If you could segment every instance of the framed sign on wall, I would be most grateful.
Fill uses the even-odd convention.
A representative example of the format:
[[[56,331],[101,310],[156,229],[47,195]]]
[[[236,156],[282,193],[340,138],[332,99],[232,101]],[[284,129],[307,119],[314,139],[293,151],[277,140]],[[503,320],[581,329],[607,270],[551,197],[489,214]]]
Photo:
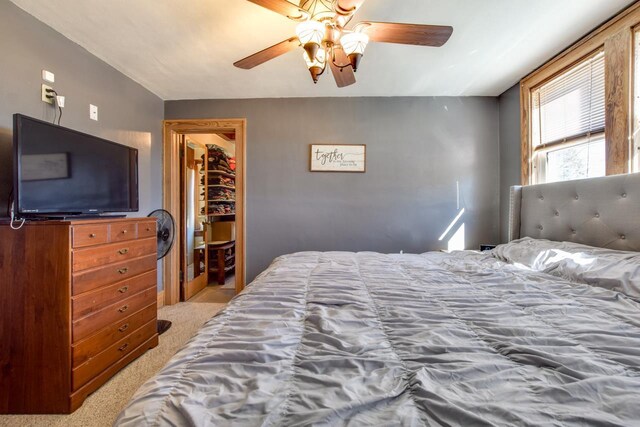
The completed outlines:
[[[310,147],[310,172],[347,172],[362,173],[366,172],[366,145],[342,145],[320,144],[312,144]]]

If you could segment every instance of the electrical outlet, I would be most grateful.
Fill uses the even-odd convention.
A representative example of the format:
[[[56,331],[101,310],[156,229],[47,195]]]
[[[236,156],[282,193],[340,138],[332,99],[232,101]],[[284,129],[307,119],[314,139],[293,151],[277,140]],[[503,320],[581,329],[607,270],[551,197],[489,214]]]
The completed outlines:
[[[41,89],[41,98],[43,102],[53,105],[54,103],[54,98],[55,94],[53,93],[48,93],[47,90],[51,90],[52,88],[51,87],[44,84],[42,84]]]
[[[42,79],[48,82],[53,83],[55,82],[55,77],[54,73],[51,72],[46,70],[42,70]]]
[[[98,121],[98,107],[92,104],[90,104],[89,113],[90,119],[97,121]]]

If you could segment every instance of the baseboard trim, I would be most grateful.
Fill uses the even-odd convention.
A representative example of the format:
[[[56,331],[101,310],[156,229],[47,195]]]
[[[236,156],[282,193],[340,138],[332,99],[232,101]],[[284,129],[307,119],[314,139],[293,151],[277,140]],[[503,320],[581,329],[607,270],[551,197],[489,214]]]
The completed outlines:
[[[157,293],[157,305],[158,309],[164,306],[164,290],[161,291]]]

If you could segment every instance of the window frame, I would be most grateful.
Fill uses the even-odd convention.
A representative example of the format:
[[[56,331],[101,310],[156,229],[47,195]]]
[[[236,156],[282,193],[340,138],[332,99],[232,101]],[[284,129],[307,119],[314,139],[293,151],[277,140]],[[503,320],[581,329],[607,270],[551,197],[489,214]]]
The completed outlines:
[[[520,84],[521,118],[521,185],[535,184],[536,176],[534,165],[535,155],[532,137],[532,126],[531,114],[533,110],[533,91],[601,51],[605,52],[605,129],[606,175],[622,174],[631,172],[634,150],[633,126],[634,120],[633,80],[635,56],[634,47],[635,33],[640,25],[640,0],[627,8],[523,79]]]
[[[557,181],[548,181],[547,178],[546,164],[538,159],[537,155],[543,156],[547,157],[550,152],[576,147],[594,142],[592,140],[599,140],[606,139],[606,134],[604,130],[573,137],[567,138],[565,140],[539,145],[533,149],[533,163],[539,163],[539,168],[534,173],[533,181],[536,183],[542,183],[559,182]],[[536,180],[542,175],[546,176],[544,182]]]

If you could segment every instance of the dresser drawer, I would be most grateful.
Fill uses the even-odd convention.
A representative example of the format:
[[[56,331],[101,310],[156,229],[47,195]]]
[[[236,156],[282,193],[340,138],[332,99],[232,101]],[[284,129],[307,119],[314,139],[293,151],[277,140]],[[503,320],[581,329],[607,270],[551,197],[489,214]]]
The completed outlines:
[[[127,242],[115,243],[82,249],[73,250],[73,271],[76,272],[92,268],[147,255],[153,255],[157,253],[156,240],[154,237],[149,239],[131,241]]]
[[[84,317],[73,322],[72,339],[74,343],[79,341],[97,332],[101,329],[113,323],[121,322],[130,315],[155,302],[157,305],[157,290],[155,286],[116,303],[108,306],[99,311]]]
[[[137,224],[133,222],[119,222],[111,224],[110,233],[110,242],[116,242],[130,240],[137,238]]]
[[[95,334],[73,345],[72,350],[73,366],[76,367],[82,364],[116,342],[126,337],[148,322],[156,321],[157,313],[157,305],[153,304],[116,323],[114,323],[102,329]]]
[[[119,262],[106,266],[83,271],[73,274],[72,285],[72,294],[75,295],[128,279],[137,275],[150,271],[155,271],[157,265],[156,254]]]
[[[99,311],[109,305],[114,304],[151,287],[157,286],[157,278],[156,271],[151,271],[130,279],[72,297],[72,316],[73,320],[77,320],[90,314]]]
[[[138,238],[145,238],[150,237],[157,238],[157,220],[146,222],[142,222],[138,223],[138,235],[137,233]]]
[[[72,378],[72,389],[76,390],[116,362],[138,347],[140,345],[157,333],[157,326],[155,321],[150,321],[140,328],[131,333],[130,335],[118,341],[83,364],[73,369]]]
[[[89,224],[87,225],[74,225],[72,229],[72,244],[73,248],[77,248],[107,243],[109,240],[109,224]]]

